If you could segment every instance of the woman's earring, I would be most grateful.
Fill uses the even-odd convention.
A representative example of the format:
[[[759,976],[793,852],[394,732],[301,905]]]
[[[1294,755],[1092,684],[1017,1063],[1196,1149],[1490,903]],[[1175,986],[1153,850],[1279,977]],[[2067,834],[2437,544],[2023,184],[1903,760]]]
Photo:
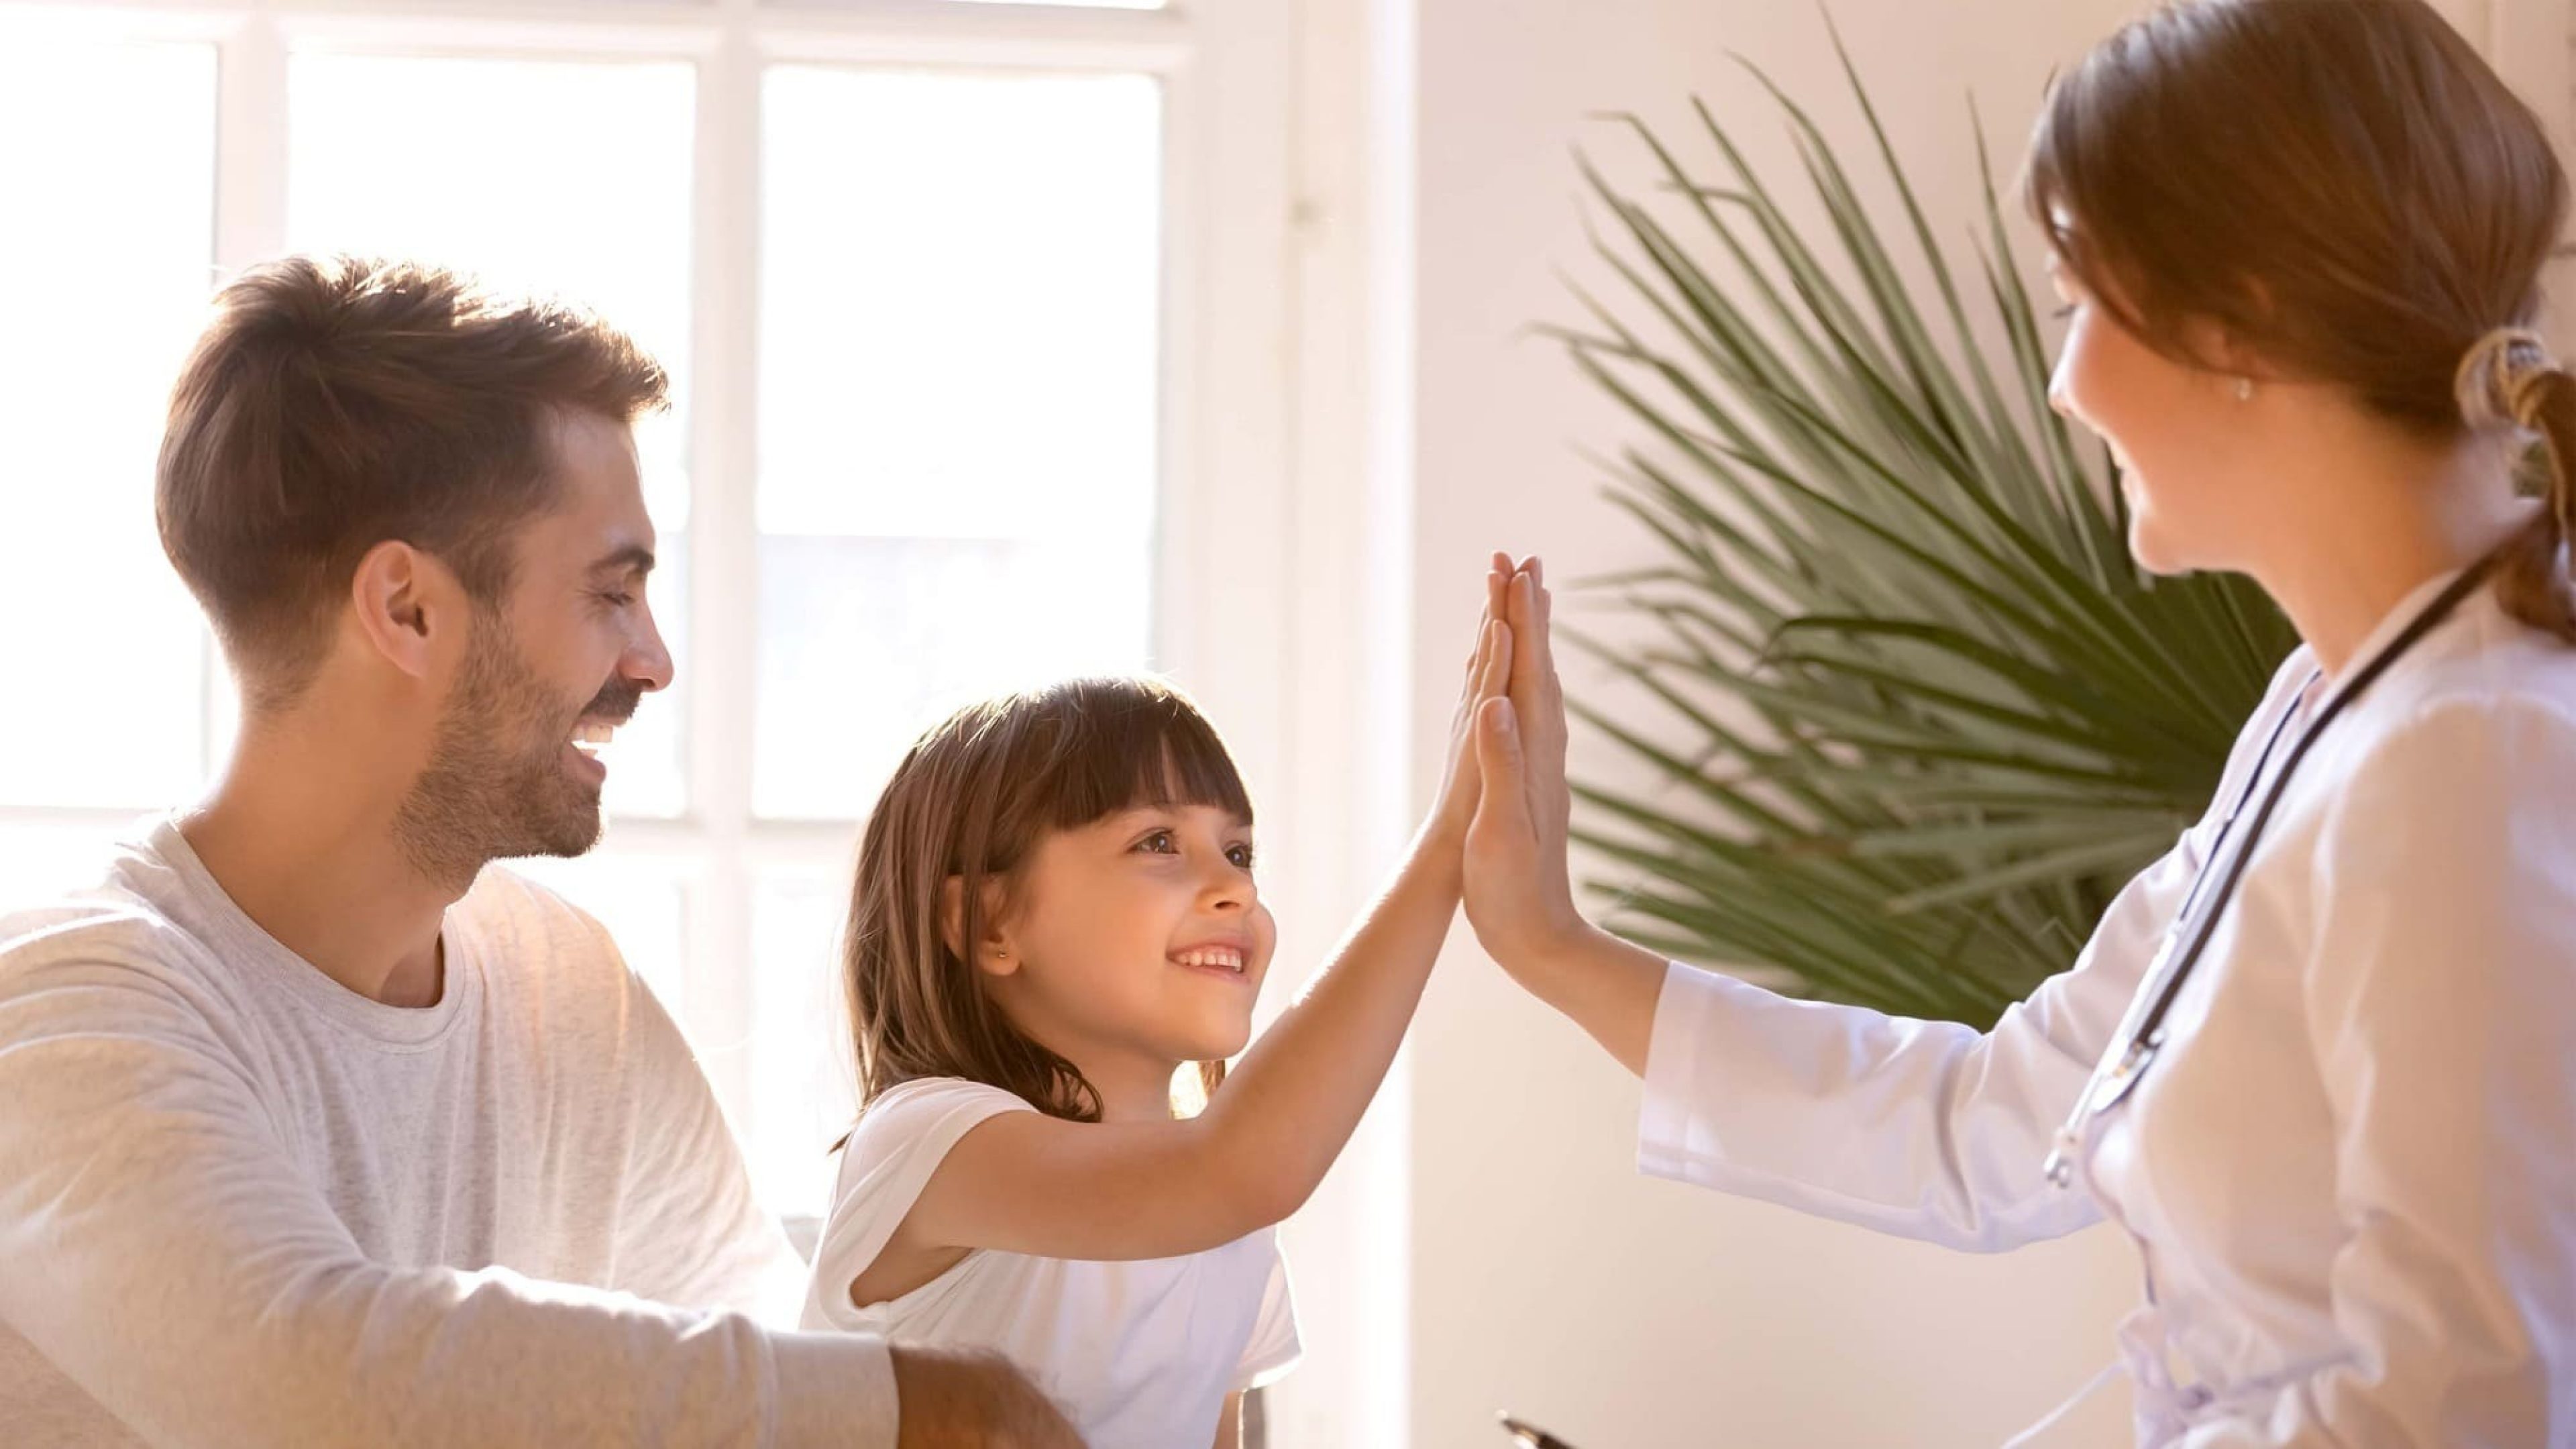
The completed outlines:
[[[2250,402],[2254,396],[2255,386],[2252,377],[2240,376],[2233,381],[2233,392],[2236,400],[2241,403]]]

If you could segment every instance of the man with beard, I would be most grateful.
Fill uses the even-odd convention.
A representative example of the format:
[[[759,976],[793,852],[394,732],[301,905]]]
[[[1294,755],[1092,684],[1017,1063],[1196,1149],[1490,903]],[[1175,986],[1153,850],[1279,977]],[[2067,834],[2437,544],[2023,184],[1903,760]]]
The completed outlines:
[[[566,307],[486,298],[442,272],[412,266],[287,260],[228,286],[176,389],[158,470],[157,513],[165,550],[210,617],[244,693],[241,739],[213,794],[120,848],[92,890],[0,919],[0,1441],[36,1445],[1072,1444],[1062,1420],[1006,1366],[770,1328],[756,1315],[794,1311],[802,1267],[753,1198],[740,1155],[680,1034],[591,919],[489,861],[584,852],[599,836],[602,743],[672,671],[644,593],[656,539],[639,491],[631,423],[664,403],[664,374],[624,336]]]

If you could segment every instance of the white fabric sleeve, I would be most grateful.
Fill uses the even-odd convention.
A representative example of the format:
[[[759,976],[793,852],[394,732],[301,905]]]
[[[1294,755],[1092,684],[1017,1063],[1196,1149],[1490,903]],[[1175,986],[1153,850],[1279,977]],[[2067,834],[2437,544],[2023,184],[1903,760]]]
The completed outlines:
[[[1971,1251],[1999,1251],[2077,1231],[2100,1217],[2089,1194],[2048,1184],[2041,1167],[2055,1134],[2124,1017],[2224,817],[2311,669],[2303,649],[2278,671],[2263,705],[2240,734],[2209,812],[2167,854],[2132,880],[2113,902],[2072,969],[2044,982],[1985,1033],[1962,1024],[1897,1018],[1864,1008],[1789,999],[1747,983],[1674,963],[1667,972],[1651,1033],[1639,1130],[1639,1168],[1645,1173],[1796,1208],[1815,1215]]]
[[[624,983],[616,1064],[624,1076],[635,1132],[627,1160],[617,1227],[620,1286],[647,1298],[685,1306],[732,1309],[784,1328],[795,1324],[807,1270],[782,1228],[758,1201],[739,1145],[684,1035],[641,979],[626,970],[606,932],[591,922],[598,948],[618,963],[613,978]]]
[[[2192,1446],[2430,1444],[2474,1446],[2576,1443],[2576,1068],[2576,810],[2576,720],[2535,701],[2437,704],[2373,749],[2324,826],[2316,881],[2324,927],[2304,978],[2308,1039],[2337,1124],[2335,1192],[2347,1236],[2330,1269],[2331,1311],[2353,1357],[2288,1386],[2264,1418],[2204,1425],[2185,1440]]]
[[[945,1077],[918,1079],[886,1090],[866,1107],[844,1151],[833,1202],[818,1241],[804,1321],[806,1328],[854,1327],[856,1310],[848,1293],[853,1282],[878,1258],[949,1152],[968,1131],[997,1114],[1037,1109],[1008,1091],[977,1082]]]
[[[1285,1376],[1303,1356],[1288,1266],[1276,1242],[1276,1229],[1270,1229],[1271,1267],[1257,1319],[1236,1372],[1233,1388],[1237,1392],[1269,1386]]]
[[[255,1093],[235,1051],[255,1051],[201,987],[146,960],[23,940],[0,943],[0,1197],[0,1317],[105,1408],[155,1445],[326,1444],[540,1446],[608,1444],[894,1445],[895,1408],[890,1359],[880,1342],[767,1331],[742,1314],[676,1309],[622,1294],[537,1282],[498,1267],[471,1272],[369,1261],[329,1208]]]

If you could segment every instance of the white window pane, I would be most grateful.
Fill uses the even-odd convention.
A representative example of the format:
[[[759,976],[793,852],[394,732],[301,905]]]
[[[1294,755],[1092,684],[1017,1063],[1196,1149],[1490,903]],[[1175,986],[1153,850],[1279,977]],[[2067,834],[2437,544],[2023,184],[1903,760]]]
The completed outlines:
[[[0,727],[0,804],[152,806],[180,801],[203,779],[207,640],[200,616],[160,552],[151,509],[154,463],[170,385],[199,324],[212,278],[214,55],[211,46],[82,44],[11,35],[0,39],[0,192],[12,223],[0,227],[0,339],[0,537],[0,677],[19,687]]]
[[[838,946],[848,894],[848,880],[838,876],[786,875],[763,879],[755,895],[752,999],[751,1107],[744,1135],[748,1160],[760,1199],[775,1213],[821,1215],[827,1208],[834,1162],[827,1150],[850,1127],[855,1109],[855,1062],[840,977]]]
[[[943,75],[785,67],[765,77],[760,528],[769,533],[889,536],[1034,536],[1061,528],[1141,528],[1151,513],[1155,459],[1160,199],[1160,90],[1149,76]]]
[[[1088,670],[1135,670],[1146,660],[1157,467],[1161,92],[1149,76],[934,74],[782,67],[766,75],[759,515],[762,582],[755,805],[763,814],[852,818],[862,812],[905,741],[936,711],[974,694]]]
[[[1071,547],[1049,539],[984,541],[768,537],[760,542],[762,630],[754,805],[763,816],[843,819],[863,816],[912,738],[950,711],[977,698],[1079,674],[1136,672],[1148,661],[1149,549],[1142,538]]]
[[[111,861],[111,849],[117,840],[138,837],[149,829],[150,821],[140,817],[129,823],[85,825],[0,825],[0,911],[52,900],[99,883]]]
[[[690,501],[685,463],[695,73],[687,63],[540,61],[301,53],[290,59],[289,245],[294,249],[409,257],[469,271],[502,288],[563,295],[592,308],[643,344],[673,375],[675,410],[638,426],[645,490],[667,559],[682,558]],[[647,706],[618,740],[605,797],[611,811],[632,815],[674,815],[686,806],[681,696],[687,687],[685,666],[677,689]],[[673,568],[649,590],[657,619],[682,665],[687,651],[685,568]]]
[[[670,861],[621,856],[610,846],[576,859],[539,858],[506,862],[506,867],[551,888],[604,925],[628,966],[642,979],[675,1021],[684,1020],[687,891],[682,866]]]

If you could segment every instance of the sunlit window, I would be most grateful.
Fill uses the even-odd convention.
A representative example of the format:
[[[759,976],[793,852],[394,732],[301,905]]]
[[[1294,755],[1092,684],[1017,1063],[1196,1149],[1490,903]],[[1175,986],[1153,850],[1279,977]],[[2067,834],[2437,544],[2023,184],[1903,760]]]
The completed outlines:
[[[678,687],[648,702],[613,754],[607,843],[584,860],[523,865],[597,915],[684,1025],[744,1138],[764,1197],[789,1214],[821,1208],[826,1156],[852,1105],[835,949],[859,821],[910,735],[963,697],[1073,673],[1153,666],[1173,385],[1172,91],[1158,65],[1186,60],[1190,21],[1148,1],[1008,12],[959,0],[954,63],[870,62],[865,7],[554,7],[541,23],[380,6],[355,23],[263,22],[187,40],[73,5],[80,28],[0,29],[0,269],[0,612],[0,676],[15,683],[0,745],[0,903],[18,903],[94,870],[102,845],[142,815],[195,798],[236,728],[229,687],[201,619],[161,557],[151,518],[151,472],[169,385],[221,277],[277,249],[415,257],[586,303],[638,337],[673,373],[675,411],[640,430],[648,502],[661,536],[652,600],[678,664]],[[728,670],[701,670],[707,637],[754,642]],[[908,45],[953,12],[932,8],[905,20]],[[709,539],[732,540],[731,562],[710,576]]]

